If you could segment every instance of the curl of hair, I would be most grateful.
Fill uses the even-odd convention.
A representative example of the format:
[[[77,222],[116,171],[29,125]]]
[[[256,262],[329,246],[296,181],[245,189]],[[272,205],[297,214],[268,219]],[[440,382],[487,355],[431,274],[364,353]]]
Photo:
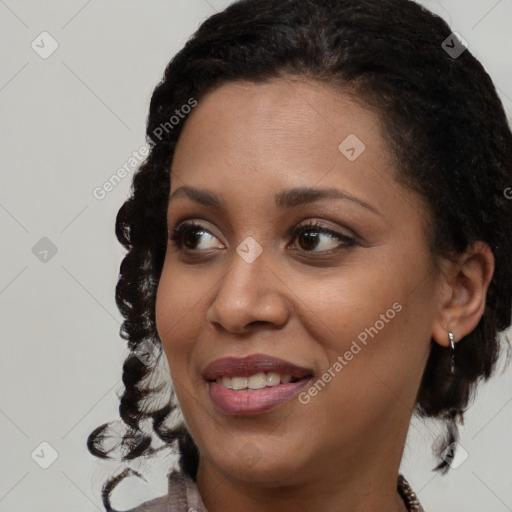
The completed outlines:
[[[485,311],[478,326],[456,344],[456,375],[449,375],[450,351],[433,342],[417,398],[416,411],[420,416],[444,419],[448,435],[438,448],[437,456],[457,437],[457,420],[461,420],[478,381],[488,379],[497,361],[500,347],[498,334],[511,324],[512,240],[512,203],[503,192],[512,182],[512,137],[505,112],[490,78],[478,60],[467,49],[455,60],[440,45],[453,32],[444,21],[411,0],[240,0],[206,20],[166,67],[163,78],[152,94],[147,122],[148,157],[134,175],[130,198],[121,206],[116,219],[116,237],[128,251],[121,264],[115,299],[125,320],[120,332],[132,352],[148,341],[157,348],[160,344],[155,323],[155,297],[165,255],[167,235],[166,214],[174,151],[185,120],[171,130],[161,130],[177,110],[194,100],[198,101],[217,86],[233,81],[263,82],[276,78],[290,80],[297,77],[331,85],[379,113],[394,160],[398,180],[424,197],[432,213],[425,227],[434,261],[460,253],[476,240],[489,244],[495,259],[495,272],[489,287]],[[180,467],[195,479],[200,453],[182,421],[176,428],[163,429],[164,420],[178,407],[173,395],[165,406],[151,410],[144,404],[157,391],[144,385],[153,369],[131,354],[123,366],[124,393],[120,404],[120,415],[132,431],[122,440],[127,450],[123,460],[153,453],[148,436],[139,429],[142,420],[152,420],[155,435],[169,445],[177,441],[181,454]],[[88,445],[93,454],[108,458],[108,453],[100,448],[105,425],[90,434]],[[446,472],[448,464],[442,459],[436,469]]]

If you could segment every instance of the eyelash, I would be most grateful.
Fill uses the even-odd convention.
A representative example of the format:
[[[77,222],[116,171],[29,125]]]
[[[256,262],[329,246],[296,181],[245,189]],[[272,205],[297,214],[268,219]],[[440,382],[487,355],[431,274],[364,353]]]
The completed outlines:
[[[327,235],[341,242],[341,246],[325,251],[313,251],[303,250],[303,252],[310,253],[317,253],[322,255],[326,255],[346,249],[355,245],[357,241],[353,238],[329,229],[315,221],[308,221],[307,223],[298,225],[291,229],[288,236],[295,240],[298,235],[312,231],[318,233]],[[176,246],[180,251],[189,252],[202,251],[202,250],[183,248],[183,236],[189,232],[194,230],[199,231],[206,232],[213,236],[203,225],[194,221],[186,221],[179,224],[176,228],[171,231],[169,238]]]

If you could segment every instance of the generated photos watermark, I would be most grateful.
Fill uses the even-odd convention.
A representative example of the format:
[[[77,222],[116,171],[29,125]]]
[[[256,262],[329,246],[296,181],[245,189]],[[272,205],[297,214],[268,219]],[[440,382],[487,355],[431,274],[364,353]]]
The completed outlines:
[[[445,449],[441,455],[441,458],[453,469],[457,469],[469,458],[469,453],[457,442],[453,442]]]
[[[148,137],[148,144],[141,145],[137,150],[133,151],[130,157],[100,186],[95,187],[92,191],[94,198],[101,201],[106,197],[108,193],[112,192],[118,184],[131,174],[133,170],[139,166],[149,153],[150,148],[156,145],[155,139],[162,140],[164,133],[170,133],[176,126],[180,124],[198,103],[196,99],[191,98],[179,109],[175,109],[175,115],[170,116],[169,120],[162,123],[152,131],[152,136]]]
[[[366,328],[357,335],[357,340],[353,340],[351,346],[343,355],[339,355],[334,363],[306,390],[300,393],[298,397],[299,402],[304,405],[308,404],[320,391],[324,389],[327,384],[339,374],[368,343],[368,338],[374,338],[403,308],[399,302],[395,302],[385,313],[381,314],[378,320],[371,326]]]

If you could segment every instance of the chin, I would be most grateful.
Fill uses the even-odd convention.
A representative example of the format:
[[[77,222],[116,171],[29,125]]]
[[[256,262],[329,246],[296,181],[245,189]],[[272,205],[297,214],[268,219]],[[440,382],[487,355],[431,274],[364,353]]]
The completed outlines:
[[[260,441],[248,441],[236,444],[241,446],[237,446],[218,454],[210,453],[209,460],[225,477],[240,484],[249,485],[260,485],[266,487],[275,487],[290,484],[297,479],[301,467],[307,467],[306,460],[299,460],[298,454],[302,453],[302,448],[283,450],[282,444],[279,450],[269,444],[267,439],[266,445]]]

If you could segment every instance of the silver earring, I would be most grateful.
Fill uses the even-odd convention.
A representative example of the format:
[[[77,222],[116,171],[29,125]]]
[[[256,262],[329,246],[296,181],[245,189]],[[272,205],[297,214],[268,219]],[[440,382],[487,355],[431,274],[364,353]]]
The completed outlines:
[[[450,342],[451,354],[451,362],[450,369],[451,375],[455,375],[455,341],[454,336],[452,332],[448,332],[449,342]]]

